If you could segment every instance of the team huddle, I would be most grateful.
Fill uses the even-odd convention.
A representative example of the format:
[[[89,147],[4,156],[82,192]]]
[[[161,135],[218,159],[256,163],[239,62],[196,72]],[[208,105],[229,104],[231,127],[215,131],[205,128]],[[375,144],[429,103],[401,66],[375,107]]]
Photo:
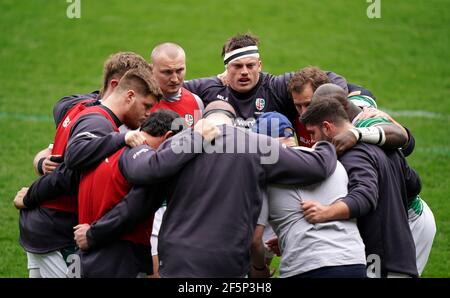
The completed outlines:
[[[406,157],[413,153],[415,142],[412,133],[386,113],[377,109],[375,97],[370,91],[333,72],[310,67],[278,75],[263,73],[257,38],[249,34],[233,36],[225,42],[222,51],[225,72],[215,76],[184,81],[186,70],[185,51],[178,45],[170,42],[159,44],[152,50],[149,62],[133,52],[120,52],[112,55],[104,62],[103,85],[100,91],[63,97],[55,105],[53,111],[56,128],[54,141],[36,155],[33,164],[39,177],[28,187],[21,188],[14,199],[14,205],[19,210],[20,245],[27,251],[29,277],[246,277],[271,277],[270,263],[274,254],[281,256],[279,268],[280,277],[419,277],[425,268],[436,231],[433,213],[420,195],[421,183],[418,173],[408,165]]]

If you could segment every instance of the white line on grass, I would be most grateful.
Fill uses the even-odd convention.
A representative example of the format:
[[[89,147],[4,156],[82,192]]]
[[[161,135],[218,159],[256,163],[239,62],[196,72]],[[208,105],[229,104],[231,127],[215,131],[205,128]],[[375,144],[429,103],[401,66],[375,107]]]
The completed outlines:
[[[433,119],[440,120],[450,120],[450,115],[433,112],[422,110],[394,110],[379,108],[383,111],[394,117],[398,117],[419,118]]]
[[[53,122],[53,121],[52,117],[46,115],[36,114],[32,114],[14,113],[10,113],[0,112],[0,120],[21,120],[25,121],[42,122]]]

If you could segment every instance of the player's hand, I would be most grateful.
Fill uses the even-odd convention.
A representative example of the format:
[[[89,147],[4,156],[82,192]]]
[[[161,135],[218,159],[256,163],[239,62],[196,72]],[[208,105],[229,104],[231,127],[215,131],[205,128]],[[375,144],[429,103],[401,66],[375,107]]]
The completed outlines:
[[[27,187],[22,187],[17,193],[13,201],[13,204],[16,209],[21,209],[26,208],[26,207],[23,200],[24,200],[25,195],[26,195],[29,188]]]
[[[269,267],[270,266],[265,265],[264,269],[258,270],[252,265],[251,267],[250,274],[250,278],[267,278],[271,277],[271,273]]]
[[[58,166],[62,163],[63,159],[61,155],[49,155],[43,160],[42,165],[42,171],[44,174],[44,175],[54,171]]]
[[[87,250],[89,249],[89,245],[87,239],[87,235],[86,237],[87,232],[90,228],[90,225],[88,224],[80,224],[74,227],[74,238],[78,247],[82,250]]]
[[[305,218],[308,222],[313,224],[316,223],[321,223],[327,221],[327,213],[329,206],[323,205],[321,203],[314,201],[302,201],[301,204]]]
[[[336,135],[332,140],[332,144],[335,146],[337,155],[339,156],[341,155],[351,148],[356,145],[357,141],[357,140],[354,134],[349,130],[347,130]]]
[[[265,242],[265,243],[271,252],[278,256],[281,256],[281,252],[279,248],[279,246],[278,237],[274,237]]]
[[[194,129],[194,131],[202,135],[202,136],[205,140],[209,142],[216,138],[216,137],[220,135],[220,129],[209,120],[207,119],[201,119],[195,124]]]
[[[371,118],[383,117],[389,119],[391,118],[388,114],[382,111],[372,107],[365,107],[364,106],[363,111],[358,117],[358,120],[370,119]]]
[[[128,145],[130,147],[135,147],[146,143],[146,139],[144,137],[141,132],[133,130],[134,131],[128,131],[125,135],[125,139],[126,145]]]
[[[281,144],[288,146],[286,147],[293,147],[297,146],[296,142],[294,138],[295,137],[281,137],[279,138],[278,139]]]

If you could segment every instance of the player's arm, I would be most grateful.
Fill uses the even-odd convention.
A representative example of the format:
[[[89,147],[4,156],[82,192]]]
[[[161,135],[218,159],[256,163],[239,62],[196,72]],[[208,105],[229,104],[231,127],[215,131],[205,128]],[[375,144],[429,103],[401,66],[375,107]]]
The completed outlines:
[[[221,80],[215,76],[213,77],[209,77],[194,79],[186,81],[183,82],[183,87],[190,91],[191,92],[198,95],[203,100],[207,100],[209,99],[205,97],[207,89],[211,87],[212,86],[217,86],[217,85],[221,86],[222,84]]]
[[[156,187],[133,187],[127,195],[113,208],[98,220],[91,224],[90,228],[82,233],[78,233],[77,243],[79,241],[87,243],[85,249],[99,247],[107,244],[118,239],[125,233],[133,229],[139,223],[146,219],[158,209],[162,204],[164,196],[165,187],[160,186]]]
[[[339,200],[348,206],[349,210],[349,218],[356,218],[364,215],[375,209],[376,209],[378,201],[378,175],[376,162],[364,148],[356,147],[342,157],[340,160],[348,174],[348,194]]]
[[[386,149],[395,149],[403,147],[408,141],[408,135],[405,129],[399,127],[399,126],[392,123],[385,117],[377,117],[363,120],[358,120],[355,128],[345,131],[335,136],[332,141],[336,148],[338,155],[341,155],[359,142],[370,143]]]
[[[405,157],[409,156],[413,151],[415,147],[415,139],[414,137],[408,128],[404,127],[407,132],[408,136],[408,140],[407,142],[401,149],[402,152]]]
[[[175,174],[187,163],[196,156],[196,152],[201,153],[202,139],[200,135],[192,133],[188,131],[189,135],[185,135],[178,139],[178,135],[166,141],[159,150],[156,151],[145,145],[138,146],[130,150],[126,155],[130,157],[123,160],[121,158],[124,177],[131,183],[137,185],[144,185],[157,183]],[[195,141],[191,141],[191,136],[195,139]],[[201,149],[195,151],[195,147]],[[184,144],[189,147],[183,148]],[[199,144],[197,146],[193,145],[195,143]],[[180,149],[173,149],[176,147]]]
[[[363,148],[354,148],[352,151],[343,156],[340,160],[347,172],[349,180],[348,185],[348,194],[331,205],[323,205],[317,202],[311,201],[306,201],[301,204],[307,221],[311,223],[317,223],[335,220],[339,220],[359,217],[364,215],[375,209],[377,205],[378,195],[378,177],[374,163],[368,154]]]
[[[331,83],[332,83],[339,86],[347,92],[348,92],[348,85],[346,79],[342,76],[338,74],[331,71],[325,71],[327,76]]]
[[[63,158],[59,155],[51,155],[53,144],[51,144],[46,148],[37,153],[33,161],[33,166],[36,172],[39,176],[47,174],[53,171],[60,165],[63,160]]]
[[[38,152],[34,158],[33,163],[33,167],[35,170],[36,174],[40,176],[44,175],[45,171],[44,173],[43,163],[46,158],[51,155],[51,149],[48,147],[46,147],[46,148]]]
[[[156,151],[145,145],[139,146],[132,149],[126,153],[127,158],[121,159],[124,177],[132,184],[139,185],[154,184],[175,174],[198,154],[202,152],[203,140],[210,141],[220,134],[220,129],[207,119],[202,119],[197,122],[192,130],[186,130],[165,141]]]
[[[23,205],[27,208],[34,208],[40,205],[42,202],[55,199],[63,195],[72,195],[77,193],[79,181],[79,174],[75,171],[66,168],[63,163],[52,172],[38,178],[29,188],[23,199]]]
[[[263,235],[265,227],[268,223],[269,216],[268,209],[268,200],[267,195],[265,192],[262,199],[262,204],[260,213],[254,233],[251,245],[251,259],[250,278],[265,278],[270,277],[270,272],[268,267],[266,263],[265,253],[265,249],[263,241]]]
[[[402,159],[403,165],[402,164],[405,179],[405,183],[406,187],[407,195],[408,198],[413,198],[418,195],[419,195],[420,191],[421,191],[422,185],[420,177],[416,171],[410,167],[409,166],[406,160],[407,159]]]
[[[103,115],[89,114],[79,118],[72,128],[64,159],[67,167],[78,170],[83,171],[97,164],[102,160],[126,145],[125,140],[125,133],[119,133],[115,132],[113,126]]]
[[[324,205],[316,201],[302,201],[301,204],[305,218],[309,223],[319,223],[328,221],[349,219],[350,215],[350,210],[346,203],[338,201],[330,205]]]
[[[384,128],[386,138],[383,147],[389,149],[393,149],[400,148],[406,145],[408,141],[409,135],[407,131],[404,127],[388,114],[380,110],[373,108],[364,108],[362,114],[358,118],[358,122],[364,122],[368,123],[373,122],[373,124],[364,126],[379,126]]]
[[[289,184],[309,185],[323,181],[333,173],[336,167],[336,152],[334,147],[331,143],[325,142],[318,142],[315,146],[315,150],[309,151],[297,150],[280,146],[277,140],[269,139],[271,154],[276,153],[276,148],[272,147],[278,143],[279,156],[270,156],[275,159],[275,163],[271,164],[262,164],[266,171],[266,177],[267,181],[272,183]]]

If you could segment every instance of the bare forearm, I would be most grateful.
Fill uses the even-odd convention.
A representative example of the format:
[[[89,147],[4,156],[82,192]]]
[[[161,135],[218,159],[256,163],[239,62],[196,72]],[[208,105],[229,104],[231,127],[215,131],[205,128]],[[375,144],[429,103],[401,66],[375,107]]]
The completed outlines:
[[[33,161],[33,167],[37,175],[41,176],[42,174],[42,169],[39,169],[39,165],[42,167],[39,162],[41,159],[45,158],[50,155],[51,155],[51,150],[47,147],[36,154]]]
[[[329,206],[328,210],[325,213],[325,218],[327,218],[327,221],[338,220],[349,219],[350,215],[350,211],[349,208],[346,203],[342,202],[343,201],[338,201]]]
[[[397,123],[398,124],[384,124],[379,126],[383,128],[383,129],[385,133],[386,140],[383,146],[382,145],[383,148],[394,149],[403,147],[407,142],[408,140],[408,135],[406,131],[402,126]]]

